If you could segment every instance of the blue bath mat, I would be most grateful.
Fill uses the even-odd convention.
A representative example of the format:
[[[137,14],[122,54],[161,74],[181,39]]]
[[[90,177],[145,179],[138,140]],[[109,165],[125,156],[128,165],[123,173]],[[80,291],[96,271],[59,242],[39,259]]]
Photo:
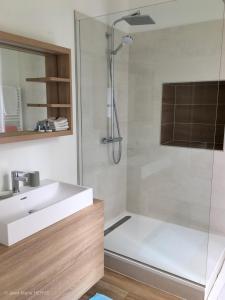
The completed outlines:
[[[108,297],[97,293],[96,295],[89,299],[92,300],[114,300]]]

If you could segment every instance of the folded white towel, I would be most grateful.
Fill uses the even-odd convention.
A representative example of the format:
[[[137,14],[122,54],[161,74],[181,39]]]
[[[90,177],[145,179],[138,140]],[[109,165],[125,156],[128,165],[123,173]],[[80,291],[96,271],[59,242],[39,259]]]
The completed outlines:
[[[57,119],[53,117],[54,118],[49,118],[48,120],[50,129],[54,131],[58,131],[67,130],[69,129],[69,124],[67,118],[61,117],[57,118]]]
[[[59,127],[61,128],[57,127],[53,127],[55,128],[49,128],[52,129],[54,131],[55,130],[59,131],[62,130],[66,130],[70,128],[68,127]]]
[[[51,123],[58,124],[63,124],[68,123],[68,122],[67,118],[65,118],[59,117],[58,119],[54,118],[50,118],[47,120]]]
[[[50,130],[57,131],[66,130],[70,128],[68,127],[63,127],[57,128],[59,127],[55,127],[53,128],[49,128]]]
[[[46,120],[40,121],[38,122],[37,126],[44,127],[44,128],[47,127],[49,129],[53,131],[61,131],[68,130],[69,128],[69,124],[67,118],[65,118],[61,117],[56,119],[55,117],[51,117]]]
[[[53,124],[59,126],[67,125],[68,123],[68,121],[64,122],[57,122],[53,121],[49,121],[48,120],[49,124]]]
[[[55,127],[59,128],[63,127],[61,128],[68,127],[69,126],[68,122],[64,124],[57,124],[49,122],[49,126],[51,127]]]

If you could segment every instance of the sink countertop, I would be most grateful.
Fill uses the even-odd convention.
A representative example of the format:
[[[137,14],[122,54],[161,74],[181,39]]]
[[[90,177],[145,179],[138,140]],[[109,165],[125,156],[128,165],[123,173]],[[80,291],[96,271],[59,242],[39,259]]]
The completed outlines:
[[[36,187],[28,187],[26,186],[22,188],[20,193],[16,194],[9,198],[0,201],[0,243],[10,246],[23,239],[57,222],[93,204],[93,191],[91,188],[50,180],[42,180],[40,186]]]

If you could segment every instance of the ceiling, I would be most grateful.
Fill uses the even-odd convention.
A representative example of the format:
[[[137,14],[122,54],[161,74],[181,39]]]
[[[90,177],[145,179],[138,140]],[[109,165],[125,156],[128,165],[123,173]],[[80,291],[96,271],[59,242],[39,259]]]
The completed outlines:
[[[83,14],[78,17],[81,19],[88,17],[86,16],[91,17],[104,16],[104,15],[116,13],[121,11],[125,11],[139,7],[147,6],[152,5],[174,1],[177,1],[175,0],[72,0],[74,9],[79,11],[79,12]]]
[[[143,14],[148,14],[154,19],[156,23],[155,25],[141,26],[129,26],[124,22],[118,23],[118,28],[123,31],[132,33],[136,32],[140,32],[159,29],[191,24],[222,19],[223,17],[224,4],[223,0],[155,0],[127,0],[130,2],[124,6],[132,7],[134,10],[127,11],[123,10],[119,13],[109,14],[105,16],[99,17],[98,16],[98,20],[110,25],[117,19],[123,16],[134,12],[137,7],[137,4],[142,7],[140,12]]]

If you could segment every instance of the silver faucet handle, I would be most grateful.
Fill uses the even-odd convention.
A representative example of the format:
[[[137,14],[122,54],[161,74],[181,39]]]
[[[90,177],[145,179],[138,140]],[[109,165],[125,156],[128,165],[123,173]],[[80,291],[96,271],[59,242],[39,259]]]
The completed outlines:
[[[26,182],[30,181],[29,180],[29,173],[21,171],[13,171],[11,172],[12,178],[12,179],[21,181]]]
[[[12,189],[14,193],[16,193],[20,192],[19,186],[19,182],[21,181],[27,186],[36,187],[40,185],[39,173],[38,171],[32,172],[14,171],[11,172],[12,182]]]

